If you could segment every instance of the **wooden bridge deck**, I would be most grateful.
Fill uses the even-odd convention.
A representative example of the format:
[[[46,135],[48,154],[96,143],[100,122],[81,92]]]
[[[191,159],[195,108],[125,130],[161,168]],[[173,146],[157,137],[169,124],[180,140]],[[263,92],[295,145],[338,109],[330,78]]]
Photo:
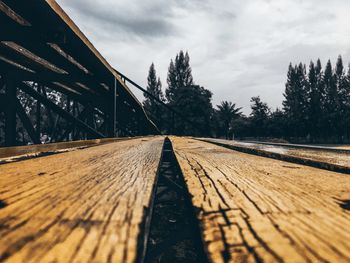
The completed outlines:
[[[213,144],[190,139],[173,137],[171,141],[191,196],[193,205],[196,209],[206,249],[212,262],[253,262],[261,260],[265,262],[350,262],[350,215],[349,211],[350,191],[350,176],[337,173],[238,152],[220,147]]]
[[[150,209],[155,181],[162,150],[164,137],[156,137],[117,142],[76,151],[18,162],[0,165],[0,262],[134,262],[140,259],[144,250],[144,244],[146,236],[144,232],[145,225],[149,223]]]
[[[49,156],[24,160],[0,165],[0,262],[139,262],[144,257],[156,184],[164,137],[159,136],[124,140]],[[171,137],[176,158],[182,171],[195,212],[205,250],[210,262],[350,262],[350,212],[350,175],[338,173],[239,152],[209,143],[188,138]]]
[[[320,147],[302,146],[287,144],[268,144],[254,143],[208,138],[203,138],[201,140],[213,143],[236,150],[263,156],[266,157],[270,157],[282,160],[289,161],[301,164],[304,164],[319,168],[346,173],[350,173],[350,151],[346,149]]]

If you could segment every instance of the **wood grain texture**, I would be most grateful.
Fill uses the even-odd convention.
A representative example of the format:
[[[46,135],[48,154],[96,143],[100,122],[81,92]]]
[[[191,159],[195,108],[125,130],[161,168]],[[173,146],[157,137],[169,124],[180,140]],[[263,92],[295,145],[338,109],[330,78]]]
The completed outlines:
[[[343,149],[324,150],[320,149],[300,148],[289,147],[285,145],[272,145],[234,141],[220,139],[204,138],[199,140],[201,140],[229,148],[238,151],[276,159],[309,166],[339,172],[350,174],[350,151]]]
[[[5,158],[13,157],[17,156],[35,154],[49,152],[53,152],[61,150],[71,149],[72,148],[85,147],[97,145],[114,142],[118,142],[116,141],[131,139],[129,136],[125,138],[109,138],[99,139],[87,140],[83,140],[64,142],[53,143],[22,146],[6,147],[0,147],[0,161]]]
[[[0,217],[0,262],[135,262],[143,245],[143,230],[146,219],[149,215],[152,196],[164,138],[160,137],[148,138],[122,141],[71,152],[8,164],[0,165],[0,198],[1,202]]]
[[[206,249],[211,262],[350,262],[350,215],[349,211],[350,193],[350,176],[309,167],[242,153],[220,147],[212,144],[186,138],[171,137],[176,157],[179,163],[192,199],[192,204],[196,209]]]
[[[324,151],[315,149],[311,149],[303,148],[305,149],[291,148],[285,146],[257,144],[258,143],[248,143],[228,140],[218,139],[205,139],[206,141],[211,142],[216,142],[228,145],[243,147],[253,149],[259,150],[267,152],[280,154],[288,156],[297,157],[305,159],[337,165],[350,168],[350,151],[344,152],[340,152]]]

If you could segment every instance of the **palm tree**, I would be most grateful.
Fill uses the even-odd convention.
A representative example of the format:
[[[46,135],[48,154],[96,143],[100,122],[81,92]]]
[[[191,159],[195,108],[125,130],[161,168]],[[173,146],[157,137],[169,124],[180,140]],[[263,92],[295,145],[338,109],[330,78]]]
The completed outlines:
[[[219,122],[222,123],[222,127],[225,131],[225,136],[227,140],[229,136],[230,125],[234,119],[242,115],[241,108],[236,108],[236,104],[228,101],[222,101],[220,105],[217,105],[218,110],[217,111]]]

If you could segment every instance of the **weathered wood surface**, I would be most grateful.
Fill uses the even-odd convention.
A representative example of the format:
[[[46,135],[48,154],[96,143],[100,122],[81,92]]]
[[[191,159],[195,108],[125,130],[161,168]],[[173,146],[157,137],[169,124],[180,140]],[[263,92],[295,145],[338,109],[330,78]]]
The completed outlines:
[[[71,152],[8,164],[0,165],[0,262],[136,262],[143,252],[144,244],[143,234],[145,226],[149,221],[151,201],[164,138],[159,137],[122,141]]]
[[[44,144],[30,145],[26,146],[4,147],[0,148],[0,160],[6,158],[19,156],[24,155],[36,154],[40,153],[51,152],[68,149],[80,147],[84,147],[97,145],[114,142],[122,140],[131,139],[129,138],[107,138],[103,139],[83,140],[75,141],[63,142]]]
[[[342,153],[350,153],[350,152],[347,148],[346,150],[346,145],[331,145],[333,144],[325,145],[304,144],[283,143],[272,142],[258,141],[233,141],[237,143],[239,142],[242,143],[254,144],[263,145],[274,146],[278,146],[284,148],[304,149],[311,150],[319,150],[327,152]],[[222,139],[213,139],[216,140],[224,140]]]
[[[350,195],[350,176],[309,167],[242,153],[201,141],[185,138],[171,137],[176,156],[185,178],[200,225],[206,249],[212,262],[350,262],[350,215],[349,211]]]
[[[350,145],[344,145],[340,146],[336,146],[336,148],[341,149],[350,150]]]
[[[202,140],[224,146],[230,147],[235,150],[243,151],[247,151],[255,154],[298,163],[340,172],[350,173],[350,151],[345,149],[339,149],[338,148],[339,152],[333,151],[337,149],[334,149],[329,151],[323,150],[312,149],[304,148],[292,148],[287,146],[279,145],[267,145],[255,143],[249,143],[219,139],[204,138],[200,140]]]
[[[4,147],[0,147],[0,164],[21,160],[39,156],[58,153],[89,147],[100,145],[113,142],[132,139],[131,137],[122,137],[118,138],[108,138],[88,140],[81,140],[75,141],[63,142],[44,144],[30,145],[26,146]]]

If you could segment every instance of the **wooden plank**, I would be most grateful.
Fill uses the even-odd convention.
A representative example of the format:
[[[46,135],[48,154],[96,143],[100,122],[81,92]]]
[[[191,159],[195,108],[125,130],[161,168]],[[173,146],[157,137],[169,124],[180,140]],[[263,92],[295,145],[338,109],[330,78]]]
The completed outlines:
[[[345,149],[330,149],[310,147],[303,148],[299,147],[293,147],[286,145],[272,145],[253,143],[249,143],[237,141],[232,141],[220,139],[202,138],[203,141],[209,142],[235,150],[256,155],[278,159],[295,163],[307,165],[318,168],[350,174],[350,151]]]
[[[316,145],[301,144],[283,143],[264,142],[256,141],[241,141],[244,142],[256,144],[261,144],[271,146],[277,146],[285,148],[307,149],[314,150],[320,150],[328,152],[328,151],[332,152],[345,153],[350,153],[347,149],[342,147],[343,146],[339,146],[339,148],[333,145],[332,146]]]
[[[309,167],[242,153],[204,142],[185,138],[172,137],[173,148],[185,178],[202,232],[202,237],[211,262],[350,262],[350,225],[349,205],[350,201],[350,176]]]
[[[0,262],[134,262],[139,260],[144,251],[144,241],[145,222],[149,220],[153,192],[164,139],[160,137],[153,137],[118,142],[67,153],[24,161],[13,164],[0,165],[0,196],[2,207],[0,211]]]
[[[45,153],[51,152],[51,153],[69,149],[87,147],[95,146],[124,140],[128,140],[139,137],[125,137],[123,138],[109,138],[89,140],[83,140],[64,142],[46,144],[30,145],[26,146],[8,147],[0,147],[0,163],[6,158],[12,158],[25,155],[39,155]],[[146,136],[141,138],[147,138]]]
[[[17,14],[9,7],[4,3],[1,0],[0,2],[0,11],[1,11],[7,15],[10,18],[15,21],[19,24],[23,26],[30,26],[30,23],[24,19],[24,18]]]
[[[20,72],[13,73],[18,75],[18,79],[25,80],[36,80],[45,81],[49,80],[54,81],[65,81],[71,84],[78,82],[83,82],[89,86],[87,91],[94,92],[98,92],[101,96],[107,94],[106,90],[100,84],[91,73],[87,74],[82,69],[77,67],[78,61],[74,64],[70,61],[74,60],[66,54],[64,52],[58,45],[50,45],[40,42],[33,44],[23,40],[23,42],[2,42],[2,46],[7,48],[1,52],[6,54],[6,51],[10,51],[15,52],[17,56],[12,56],[14,62],[22,62],[25,58],[29,60],[27,66],[36,65],[36,74],[23,74],[22,76]],[[45,67],[46,71],[40,72],[41,67]],[[54,72],[59,74],[51,74]],[[16,34],[20,34],[18,31]],[[53,47],[56,47],[56,51]],[[18,59],[14,58],[18,57]],[[61,74],[66,73],[68,74]]]

